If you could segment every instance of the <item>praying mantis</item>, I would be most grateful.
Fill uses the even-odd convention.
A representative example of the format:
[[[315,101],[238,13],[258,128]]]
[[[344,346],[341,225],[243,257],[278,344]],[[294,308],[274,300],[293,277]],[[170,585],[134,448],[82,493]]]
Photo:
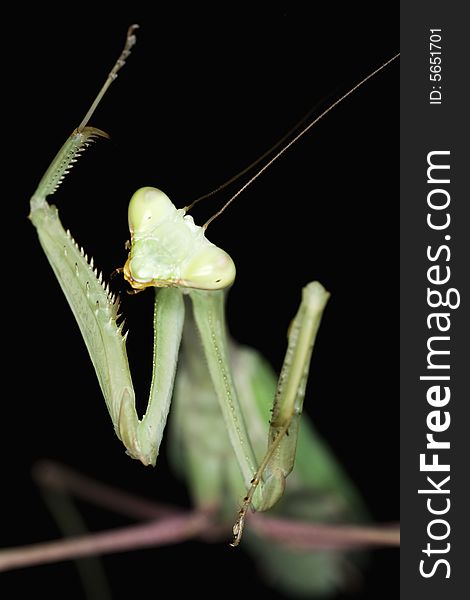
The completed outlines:
[[[248,479],[248,481],[245,481],[245,489],[247,486],[249,490],[250,488],[250,484],[252,476],[254,472],[250,465],[250,469],[246,469],[249,470],[251,474],[249,480],[247,475],[244,480]],[[238,499],[234,499],[233,502],[235,505],[238,503],[239,497]],[[206,484],[202,486],[205,487],[206,491],[209,486],[206,482]],[[128,274],[128,278],[132,279],[132,274]],[[126,433],[121,434],[125,437],[128,434]],[[269,414],[265,420],[265,421],[270,419],[269,418]],[[131,453],[132,451],[132,444],[130,444],[131,446]],[[120,427],[118,423],[118,428]],[[161,290],[159,293],[161,294]]]
[[[329,294],[317,281],[304,286],[300,308],[291,325],[285,361],[274,396],[267,449],[258,464],[248,428],[259,429],[267,418],[266,400],[274,395],[270,382],[258,390],[258,382],[271,377],[258,357],[230,348],[225,329],[224,292],[235,280],[235,266],[230,255],[207,240],[204,229],[196,225],[185,209],[178,210],[163,192],[151,187],[139,189],[131,198],[128,214],[131,239],[129,256],[123,269],[125,278],[136,291],[152,286],[157,290],[154,315],[154,346],[152,384],[146,413],[140,420],[137,415],[122,326],[118,324],[118,303],[87,256],[60,223],[57,209],[47,203],[46,198],[54,193],[81,153],[97,137],[108,137],[105,133],[87,125],[101,92],[82,122],[60,150],[32,196],[30,218],[37,230],[41,244],[76,318],[90,355],[117,435],[124,444],[129,455],[147,465],[155,465],[166,423],[176,378],[176,396],[180,398],[177,410],[181,420],[176,426],[184,456],[178,462],[187,464],[196,502],[202,506],[223,505],[224,490],[247,489],[234,530],[233,546],[240,542],[246,513],[250,506],[258,510],[268,510],[283,496],[286,478],[293,468],[306,382],[314,341]],[[191,299],[193,312],[192,322],[186,326],[186,372],[176,371],[185,318],[184,293]],[[129,29],[124,50],[110,74],[103,90],[114,80],[135,42],[135,25]],[[239,471],[233,473],[231,463],[224,465],[229,447],[224,441],[216,442],[216,431],[224,424]],[[251,414],[247,425],[247,413],[259,397],[261,406]],[[209,434],[213,439],[213,447],[204,448],[204,438]],[[191,435],[191,428],[200,429],[199,440]],[[243,364],[237,377],[231,373],[238,364]],[[313,436],[309,450],[316,450]],[[197,423],[200,413],[204,414],[204,421]],[[200,451],[195,453],[194,445],[200,443]],[[219,402],[214,404],[212,387]]]

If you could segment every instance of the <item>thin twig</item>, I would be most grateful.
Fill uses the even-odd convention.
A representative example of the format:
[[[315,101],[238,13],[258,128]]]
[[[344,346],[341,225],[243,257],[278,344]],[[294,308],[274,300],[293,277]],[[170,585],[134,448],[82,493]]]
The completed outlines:
[[[331,525],[289,520],[264,516],[258,513],[250,516],[249,522],[254,530],[266,537],[293,548],[322,550],[327,549],[354,549],[393,546],[400,546],[400,530],[397,524],[379,526],[375,525],[368,526],[360,525]]]
[[[162,518],[114,530],[4,550],[0,552],[0,571],[102,554],[107,554],[182,542],[195,537],[208,540],[213,536],[220,539],[221,531],[225,532],[223,525],[214,518],[214,511],[185,511],[161,506],[106,485],[95,482],[65,467],[44,461],[35,468],[35,476],[41,483],[57,490],[67,491],[108,508],[142,519],[157,514]],[[400,532],[398,524],[376,526],[346,525],[334,525],[290,520],[258,514],[249,515],[248,524],[256,533],[292,549],[307,550],[356,549],[400,546]]]
[[[113,512],[141,520],[157,519],[162,517],[186,514],[184,510],[176,507],[153,502],[144,498],[136,496],[116,487],[104,484],[79,473],[72,469],[55,462],[43,460],[34,465],[32,475],[38,485],[64,493],[69,493],[76,497],[113,511]]]
[[[156,522],[149,522],[108,531],[97,533],[93,533],[83,536],[8,549],[0,552],[0,572],[17,568],[61,561],[99,554],[108,554],[176,543],[187,540],[202,533],[209,525],[209,515],[201,511],[194,511],[181,516],[172,516]]]

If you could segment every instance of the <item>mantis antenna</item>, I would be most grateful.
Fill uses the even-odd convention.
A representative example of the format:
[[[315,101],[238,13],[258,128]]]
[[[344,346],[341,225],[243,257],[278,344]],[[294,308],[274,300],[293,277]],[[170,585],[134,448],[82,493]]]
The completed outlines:
[[[271,154],[298,130],[312,115],[317,109],[318,105],[316,105],[311,109],[284,135],[272,146],[259,156],[252,162],[236,174],[209,192],[202,195],[192,201],[190,205],[184,207],[185,212],[189,212],[196,204],[205,199],[213,196],[230,185],[252,169],[264,159]]]
[[[78,133],[82,132],[93,114],[102,98],[112,83],[116,78],[119,70],[123,67],[132,49],[136,42],[135,30],[139,28],[139,24],[134,24],[129,27],[126,35],[126,39],[124,47],[108,76],[104,84],[94,100],[84,118],[77,129]]]
[[[309,124],[305,127],[289,142],[284,146],[260,169],[222,206],[222,208],[209,218],[203,226],[203,230],[206,230],[210,223],[211,223],[224,212],[227,207],[244,191],[266,170],[276,161],[305,134],[326,115],[370,79],[380,72],[401,55],[398,53],[391,58],[360,81],[347,92],[334,102]],[[290,135],[291,131],[296,130],[299,125],[309,116],[307,114],[300,122],[277,143],[253,163],[227,182],[212,192],[195,200],[187,209],[191,208],[200,200],[209,196],[218,191],[245,173],[271,152]]]

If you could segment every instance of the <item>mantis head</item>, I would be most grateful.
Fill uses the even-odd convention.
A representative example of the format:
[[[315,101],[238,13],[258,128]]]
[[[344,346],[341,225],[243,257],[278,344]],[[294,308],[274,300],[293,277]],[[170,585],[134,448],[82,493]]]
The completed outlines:
[[[131,239],[131,247],[128,259],[124,267],[124,277],[134,289],[139,290],[149,287],[177,287],[207,290],[220,290],[233,284],[236,272],[234,262],[227,253],[207,240],[203,227],[196,225],[192,217],[185,214],[185,209],[177,209],[165,193],[153,187],[145,187],[139,189],[132,197],[129,205],[128,216]]]

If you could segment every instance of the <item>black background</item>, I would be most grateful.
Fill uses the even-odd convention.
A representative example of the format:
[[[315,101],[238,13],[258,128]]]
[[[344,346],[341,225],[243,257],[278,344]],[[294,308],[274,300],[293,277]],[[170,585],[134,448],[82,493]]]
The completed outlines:
[[[5,380],[13,383],[3,403],[1,545],[9,546],[57,538],[58,532],[30,478],[31,466],[44,456],[75,467],[93,477],[160,501],[186,505],[185,486],[171,476],[163,456],[156,470],[145,469],[127,458],[115,436],[81,337],[26,216],[28,199],[58,148],[80,120],[121,48],[127,26],[134,21],[142,26],[132,55],[91,122],[113,136],[86,152],[54,197],[64,223],[107,275],[125,262],[126,209],[129,196],[140,186],[152,184],[164,190],[179,207],[222,183],[271,146],[315,104],[325,106],[398,51],[397,7],[381,3],[380,9],[332,7],[305,11],[288,2],[285,9],[256,10],[237,7],[121,12],[115,8],[101,15],[74,4],[58,14],[23,15],[9,31],[10,43],[4,59],[7,73],[6,101],[12,105],[6,125],[12,128],[6,184],[12,184],[6,201],[5,232],[9,236],[4,255],[4,324],[9,346]],[[209,227],[209,238],[232,254],[239,272],[228,301],[229,326],[235,338],[260,349],[277,369],[282,364],[287,326],[296,309],[302,285],[318,278],[332,294],[315,351],[306,408],[361,490],[376,521],[398,521],[397,249],[398,165],[398,65],[394,63],[331,113]],[[104,559],[115,599],[124,598],[133,580],[135,593],[169,583],[174,593],[201,592],[209,598],[225,591],[213,578],[220,574],[227,589],[262,591],[276,599],[276,592],[263,587],[246,555],[222,545],[193,544],[117,555]],[[121,291],[130,334],[128,346],[138,397],[146,398],[151,364],[151,293],[126,296],[124,282],[116,277],[112,289]],[[51,598],[83,598],[73,564],[67,563],[4,574],[0,587],[22,596],[31,585]],[[356,598],[397,597],[398,551],[376,551]],[[80,505],[91,529],[100,530],[127,522],[100,510]],[[196,220],[203,223],[230,195],[225,192],[194,210]]]

